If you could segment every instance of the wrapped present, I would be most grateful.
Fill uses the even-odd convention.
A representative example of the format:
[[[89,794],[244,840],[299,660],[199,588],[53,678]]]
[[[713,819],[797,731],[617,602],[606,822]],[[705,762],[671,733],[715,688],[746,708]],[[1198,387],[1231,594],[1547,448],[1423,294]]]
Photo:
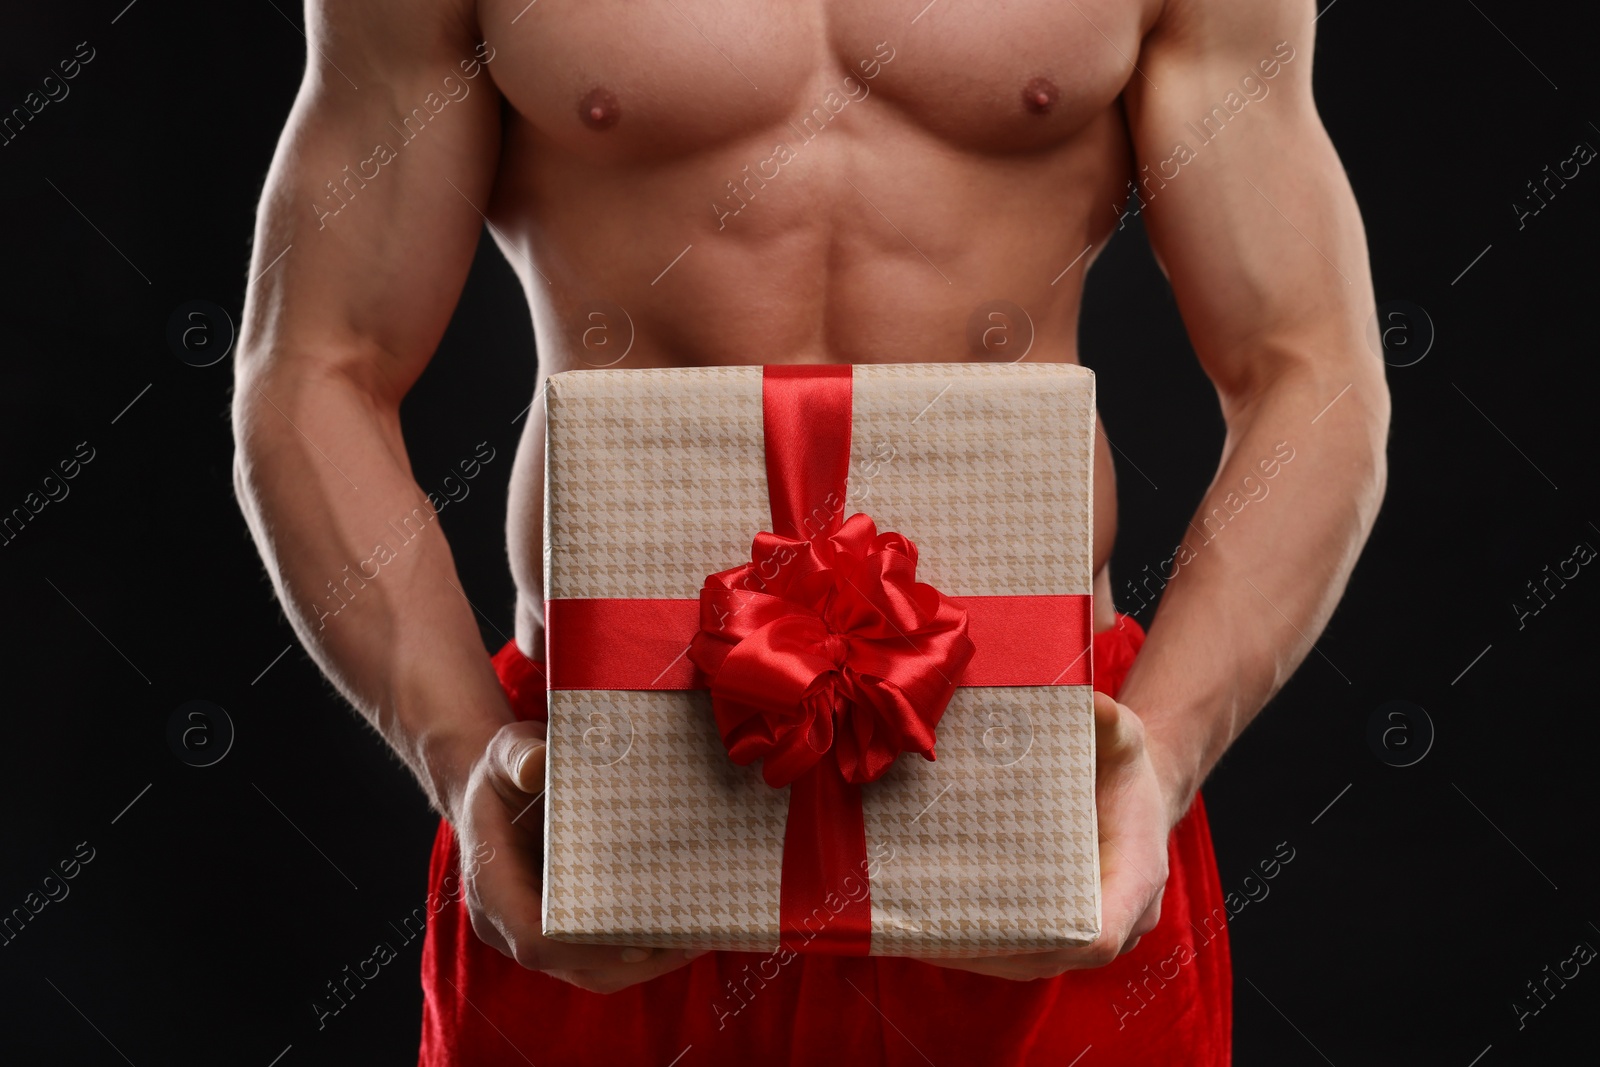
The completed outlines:
[[[1090,651],[1094,376],[1073,364],[915,364],[586,370],[548,379],[544,550],[549,715],[543,913],[547,936],[577,942],[708,949],[956,957],[1086,945],[1100,928]]]

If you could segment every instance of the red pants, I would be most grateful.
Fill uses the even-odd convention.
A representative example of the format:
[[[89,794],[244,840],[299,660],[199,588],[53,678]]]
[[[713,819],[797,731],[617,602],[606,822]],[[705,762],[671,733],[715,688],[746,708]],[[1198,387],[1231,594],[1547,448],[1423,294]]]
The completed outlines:
[[[451,826],[441,820],[430,865],[430,898],[445,905],[429,922],[423,952],[424,1017],[420,1061],[423,1067],[533,1064],[537,1067],[826,1064],[832,1067],[974,1067],[981,1064],[1035,1064],[1068,1067],[1089,1049],[1080,1065],[1227,1065],[1231,1060],[1231,965],[1225,912],[1203,803],[1198,798],[1169,841],[1170,873],[1159,924],[1134,949],[1105,968],[1023,983],[971,974],[902,958],[804,956],[786,965],[743,1003],[728,994],[726,983],[745,981],[767,955],[712,952],[667,975],[608,996],[587,992],[521,966],[476,939],[458,889],[458,849]],[[1096,688],[1115,694],[1145,637],[1136,621],[1119,617],[1118,626],[1094,638]],[[543,717],[543,689],[514,645],[507,644],[494,663],[518,716]]]

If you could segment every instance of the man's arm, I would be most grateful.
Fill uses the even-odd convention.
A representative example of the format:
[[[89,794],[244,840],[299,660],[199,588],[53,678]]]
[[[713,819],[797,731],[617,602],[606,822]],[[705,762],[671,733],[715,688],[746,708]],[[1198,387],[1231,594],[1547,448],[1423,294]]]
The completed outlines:
[[[1373,306],[1363,230],[1354,198],[1311,100],[1312,10],[1311,0],[1170,0],[1145,42],[1124,99],[1135,146],[1146,231],[1169,278],[1195,349],[1218,391],[1228,430],[1221,465],[1176,556],[1150,635],[1116,700],[1096,694],[1097,796],[1101,849],[1103,935],[1086,948],[938,963],[1024,981],[1111,962],[1157,924],[1167,874],[1167,838],[1219,756],[1303,660],[1342,592],[1382,500],[1389,404],[1382,366],[1363,338]]]
[[[461,839],[467,902],[480,937],[519,961],[592,988],[617,988],[681,963],[682,953],[562,945],[540,937],[537,810],[527,816],[544,771],[541,724],[515,722],[488,660],[434,511],[413,478],[400,429],[399,402],[427,365],[447,325],[471,264],[499,157],[499,100],[486,67],[494,52],[478,40],[470,2],[315,0],[308,5],[309,66],[270,170],[261,202],[236,371],[233,412],[236,441],[235,479],[242,508],[291,623],[321,668],[408,765]]]
[[[447,182],[481,205],[491,184],[498,142],[497,97],[485,71],[468,81],[456,59],[476,60],[472,30],[418,2],[381,14],[377,0],[309,6],[310,65],[272,162],[260,206],[235,378],[236,482],[241,503],[288,616],[316,662],[412,768],[441,812],[451,811],[475,751],[512,717],[485,658],[470,608],[456,590],[453,560],[431,509],[413,477],[400,432],[399,403],[432,356],[464,283],[480,231],[480,217]],[[393,126],[432,91],[444,97],[444,77],[468,93],[432,116],[410,145]],[[395,555],[379,566],[374,552],[381,543]],[[395,158],[378,165],[377,146],[392,148]],[[404,523],[418,507],[429,521]],[[416,539],[405,543],[391,521]]]
[[[1315,108],[1311,88],[1314,5],[1308,0],[1172,0],[1142,49],[1140,64],[1150,81],[1135,76],[1125,99],[1142,178],[1151,173],[1144,216],[1151,243],[1169,278],[1196,353],[1217,388],[1228,430],[1220,468],[1175,556],[1150,636],[1119,697],[1145,722],[1152,756],[1175,821],[1221,754],[1305,658],[1336,605],[1376,516],[1385,486],[1389,400],[1382,365],[1365,338],[1374,306],[1363,227],[1352,191]]]

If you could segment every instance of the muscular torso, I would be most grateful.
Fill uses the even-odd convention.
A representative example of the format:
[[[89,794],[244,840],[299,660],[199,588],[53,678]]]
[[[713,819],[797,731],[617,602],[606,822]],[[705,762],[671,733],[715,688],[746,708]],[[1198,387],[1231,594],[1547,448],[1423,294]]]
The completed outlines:
[[[1076,326],[1085,271],[1116,223],[1132,159],[1119,97],[1160,2],[1022,0],[1002,7],[938,0],[919,15],[922,0],[751,5],[705,0],[597,0],[577,6],[556,0],[480,0],[480,30],[494,51],[488,68],[506,101],[502,154],[489,216],[532,307],[541,376],[573,368],[800,362],[1077,361]],[[529,414],[513,477],[509,530],[511,563],[519,588],[518,641],[536,648],[541,607],[542,421],[537,403]],[[1106,565],[1115,528],[1115,490],[1104,435],[1097,439],[1095,542],[1097,622],[1110,619]]]

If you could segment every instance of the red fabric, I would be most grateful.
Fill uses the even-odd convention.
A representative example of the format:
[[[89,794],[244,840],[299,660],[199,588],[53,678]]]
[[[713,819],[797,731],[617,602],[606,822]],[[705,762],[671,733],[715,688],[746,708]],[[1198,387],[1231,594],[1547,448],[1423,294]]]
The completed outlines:
[[[1108,967],[1025,983],[989,978],[900,958],[801,956],[780,967],[769,954],[712,953],[651,982],[608,996],[592,994],[521,967],[476,939],[456,885],[459,874],[456,838],[447,822],[440,823],[430,867],[429,892],[446,906],[429,922],[423,956],[424,1015],[420,1067],[507,1065],[729,1065],[836,1064],[846,1067],[1033,1065],[1065,1067],[1091,1046],[1080,1067],[1179,1064],[1218,1067],[1231,1063],[1231,968],[1225,910],[1203,804],[1199,798],[1168,841],[1170,870],[1159,926]],[[1095,687],[1115,694],[1145,637],[1137,622],[1120,616],[1115,628],[1094,637]],[[543,671],[509,644],[495,656],[496,669],[519,717],[544,716]]]

